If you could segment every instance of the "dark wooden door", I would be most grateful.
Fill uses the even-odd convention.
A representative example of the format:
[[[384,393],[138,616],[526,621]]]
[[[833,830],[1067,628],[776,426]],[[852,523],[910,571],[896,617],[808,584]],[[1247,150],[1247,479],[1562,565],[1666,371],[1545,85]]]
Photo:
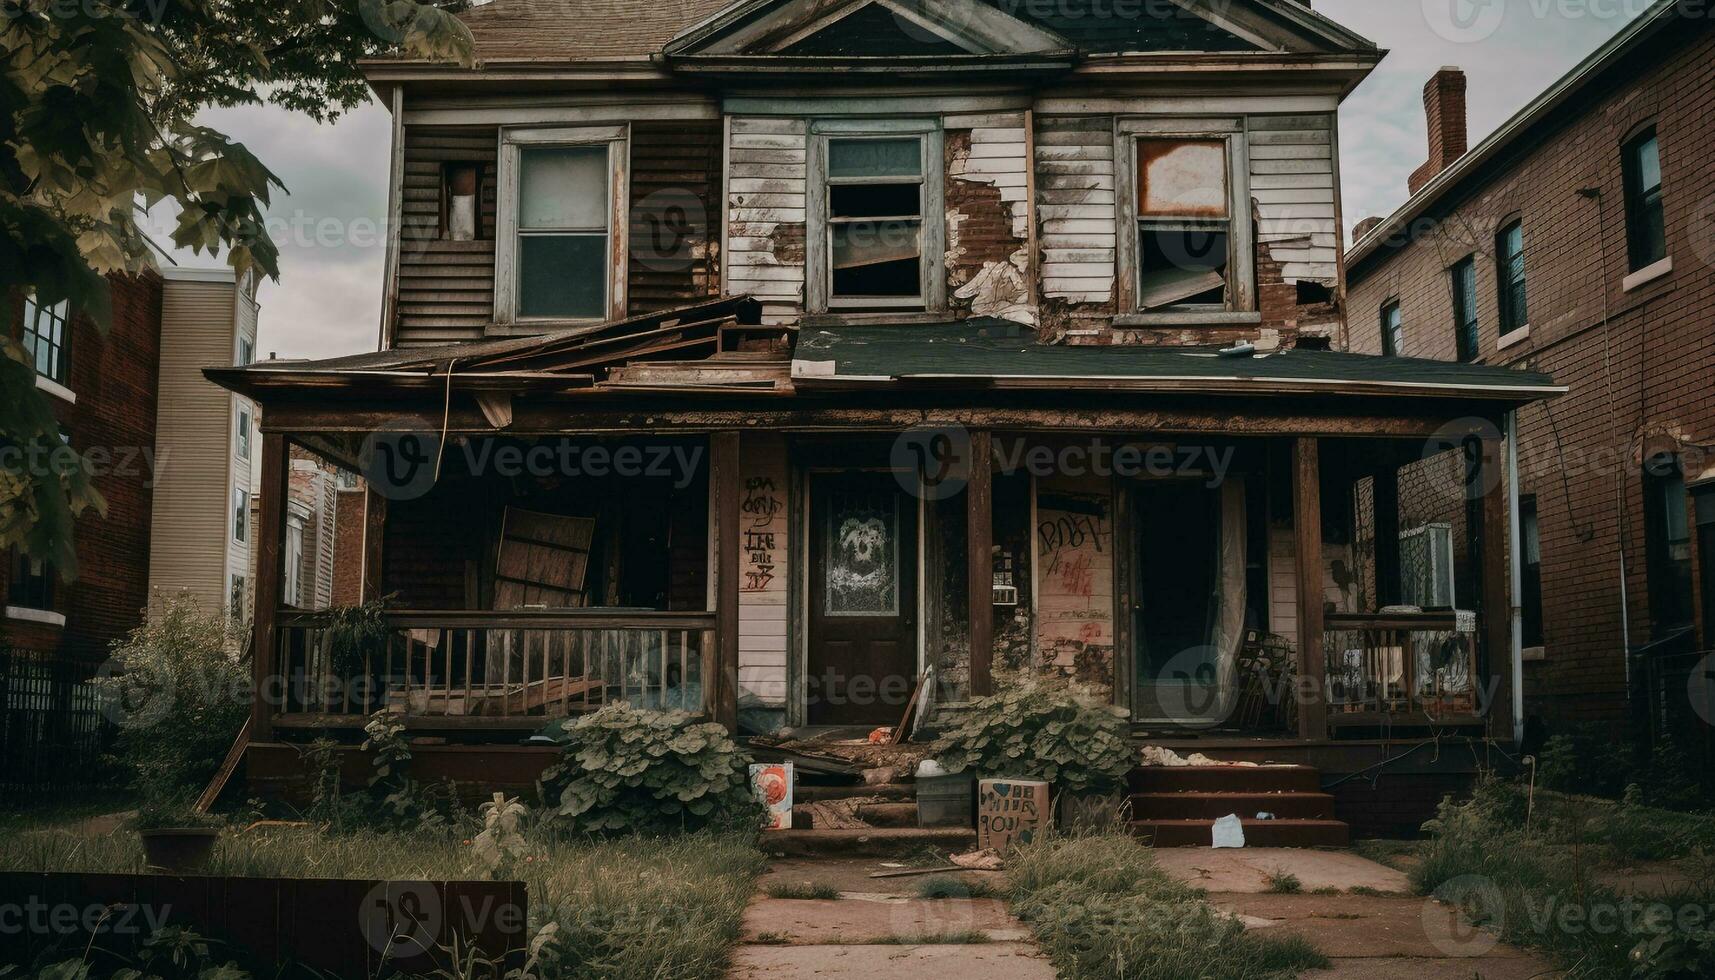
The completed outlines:
[[[804,686],[809,724],[865,725],[897,723],[914,688],[917,669],[917,500],[905,494],[892,473],[844,472],[817,474],[811,480],[808,677]]]

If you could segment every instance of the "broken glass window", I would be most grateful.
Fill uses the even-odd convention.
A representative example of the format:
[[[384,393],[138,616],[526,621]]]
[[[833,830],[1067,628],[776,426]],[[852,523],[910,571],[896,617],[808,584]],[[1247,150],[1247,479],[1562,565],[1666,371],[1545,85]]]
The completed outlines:
[[[828,143],[827,196],[830,305],[911,305],[921,302],[922,286],[923,170],[921,141],[914,138],[834,139]]]
[[[1228,299],[1232,244],[1226,143],[1222,140],[1140,139],[1137,144],[1138,260],[1138,308],[1146,310],[1177,306],[1223,306]]]

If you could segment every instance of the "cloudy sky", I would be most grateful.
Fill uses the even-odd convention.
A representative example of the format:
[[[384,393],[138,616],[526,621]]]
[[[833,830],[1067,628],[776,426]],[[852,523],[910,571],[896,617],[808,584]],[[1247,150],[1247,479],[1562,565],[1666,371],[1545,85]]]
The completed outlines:
[[[1392,52],[1344,105],[1341,122],[1342,172],[1348,225],[1367,215],[1389,213],[1405,200],[1407,175],[1425,159],[1426,143],[1420,92],[1424,81],[1441,65],[1459,65],[1469,76],[1471,138],[1473,145],[1648,6],[1648,0],[1314,0],[1314,7]],[[378,105],[369,105],[326,127],[272,108],[212,111],[206,120],[245,143],[282,178],[290,192],[273,201],[270,224],[281,247],[281,282],[263,285],[260,351],[288,357],[321,357],[374,349],[378,332],[384,246],[379,228],[385,213],[389,118]],[[186,265],[209,265],[207,255],[180,257]]]

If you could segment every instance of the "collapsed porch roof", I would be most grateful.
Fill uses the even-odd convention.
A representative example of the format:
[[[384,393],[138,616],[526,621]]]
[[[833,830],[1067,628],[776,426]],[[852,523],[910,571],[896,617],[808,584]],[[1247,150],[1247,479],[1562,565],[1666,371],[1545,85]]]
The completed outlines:
[[[1270,354],[1224,353],[1214,347],[1042,345],[1030,329],[1005,320],[981,318],[903,328],[871,325],[806,329],[799,337],[791,372],[796,388],[864,388],[880,384],[1029,389],[1086,389],[1252,396],[1316,394],[1478,399],[1520,403],[1561,395],[1568,391],[1545,374],[1477,364],[1293,348]]]
[[[803,329],[759,325],[759,305],[748,297],[728,297],[694,305],[527,337],[394,350],[320,360],[270,360],[246,366],[205,369],[206,376],[223,387],[266,402],[271,395],[463,392],[525,395],[674,393],[690,396],[739,393],[781,395],[892,390],[959,391],[1121,392],[1225,399],[1267,396],[1312,396],[1323,399],[1394,397],[1516,405],[1565,393],[1547,374],[1476,364],[1301,349],[1265,354],[1225,353],[1213,347],[1073,346],[1040,344],[1031,328],[989,317],[929,324],[869,324]],[[759,330],[795,350],[740,351],[741,341]]]

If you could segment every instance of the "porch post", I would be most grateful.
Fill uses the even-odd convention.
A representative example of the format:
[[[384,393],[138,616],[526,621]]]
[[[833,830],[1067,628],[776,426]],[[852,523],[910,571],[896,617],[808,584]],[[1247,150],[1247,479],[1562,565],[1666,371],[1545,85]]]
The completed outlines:
[[[262,433],[257,527],[253,529],[256,550],[256,569],[253,589],[252,640],[253,680],[250,738],[253,742],[268,741],[272,736],[272,718],[277,707],[267,701],[270,694],[283,694],[284,688],[272,683],[277,661],[275,618],[281,594],[283,544],[286,528],[286,497],[289,475],[289,463],[286,439],[281,432]]]
[[[1500,438],[1484,438],[1480,450],[1478,483],[1469,484],[1480,488],[1482,494],[1479,521],[1482,647],[1485,679],[1494,685],[1488,709],[1489,735],[1498,738],[1509,738],[1513,735],[1511,649],[1510,645],[1511,613],[1507,565],[1508,509],[1502,457],[1503,447]]]
[[[1400,604],[1401,598],[1399,543],[1398,470],[1391,462],[1375,471],[1372,477],[1372,493],[1376,587],[1378,607]]]
[[[1300,738],[1320,740],[1326,737],[1326,675],[1324,649],[1324,617],[1322,531],[1321,525],[1319,443],[1315,437],[1298,437],[1293,445],[1294,518],[1298,613],[1298,687],[1294,694],[1300,698],[1297,709]]]
[[[712,693],[711,719],[732,731],[736,730],[739,642],[740,513],[741,491],[739,472],[739,432],[723,431],[711,434],[711,488],[714,500],[716,604],[716,622],[715,639],[717,654],[713,676],[703,681]]]
[[[987,429],[970,432],[971,465],[967,487],[967,594],[970,647],[970,685],[972,697],[988,696],[993,693],[992,663],[993,653],[992,465],[991,434]]]

